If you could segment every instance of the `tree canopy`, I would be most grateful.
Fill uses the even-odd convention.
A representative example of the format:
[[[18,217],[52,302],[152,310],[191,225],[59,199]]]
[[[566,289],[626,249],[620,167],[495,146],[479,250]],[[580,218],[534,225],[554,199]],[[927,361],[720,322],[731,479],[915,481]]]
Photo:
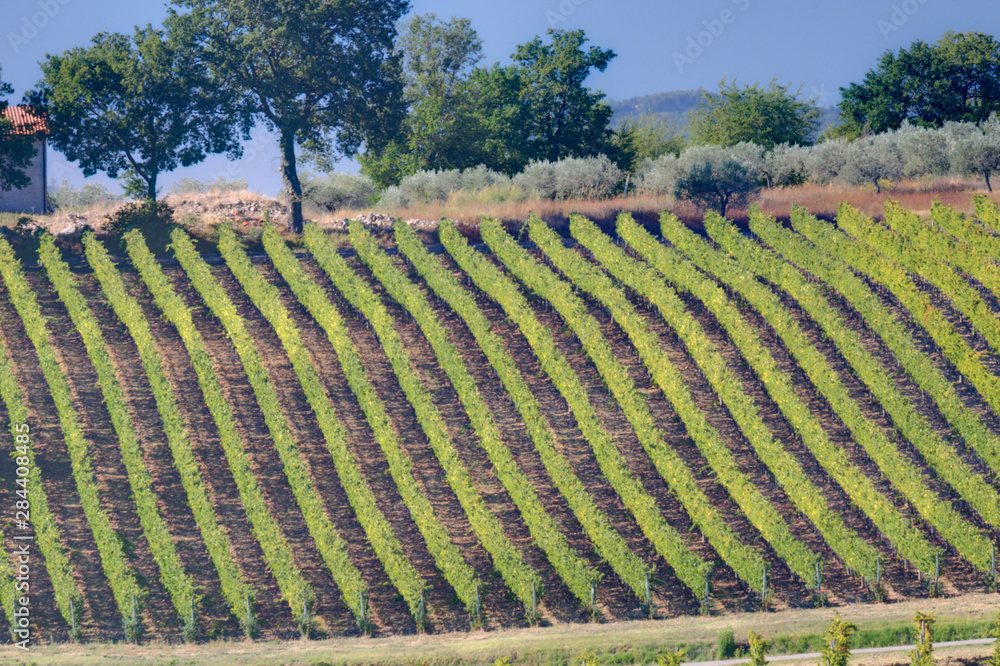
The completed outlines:
[[[238,129],[249,130],[233,113],[233,99],[215,89],[190,42],[174,30],[161,31],[148,26],[129,36],[116,33],[99,33],[88,48],[80,47],[49,57],[41,64],[43,78],[28,98],[47,109],[51,143],[71,161],[77,161],[87,177],[101,170],[113,178],[124,177],[127,193],[155,201],[157,194],[157,181],[159,174],[202,161],[208,153],[228,152],[233,157],[239,156]]]
[[[302,147],[310,155],[353,154],[363,143],[378,153],[397,132],[405,110],[402,93],[401,58],[394,50],[397,22],[409,8],[407,0],[302,0],[292,3],[263,3],[256,0],[173,0],[174,5],[191,9],[190,15],[173,13],[171,18],[182,19],[199,45],[206,62],[223,87],[239,99],[243,113],[266,124],[279,138],[282,176],[289,205],[291,231],[301,232],[303,224],[301,183],[298,177],[296,147]]]
[[[453,18],[445,23],[432,14],[416,16],[405,24],[401,41],[409,111],[399,136],[380,150],[370,147],[361,158],[362,171],[382,185],[396,184],[404,176],[421,169],[463,169],[481,165],[510,175],[521,171],[529,162],[605,154],[617,158],[624,149],[609,126],[612,110],[602,102],[604,93],[592,91],[583,85],[592,70],[604,71],[615,52],[585,45],[587,39],[582,31],[548,30],[548,43],[539,37],[517,47],[510,65],[472,66],[481,59],[480,41],[466,19]]]
[[[918,40],[899,52],[887,51],[879,58],[877,67],[868,71],[861,83],[852,83],[846,88],[841,88],[840,114],[842,121],[856,132],[866,130],[873,133],[899,128],[905,119],[917,126],[940,127],[947,121],[983,122],[992,113],[1000,110],[1000,44],[992,36],[978,32],[959,33],[947,31],[937,43],[929,44]]]
[[[22,189],[31,182],[25,171],[38,151],[33,147],[34,136],[17,130],[14,126],[13,122],[4,115],[8,105],[5,97],[13,93],[13,86],[0,78],[0,191],[9,191],[13,189]]]
[[[800,92],[789,93],[790,85],[782,85],[773,80],[764,88],[758,83],[741,87],[723,78],[716,94],[705,92],[700,106],[691,113],[690,134],[693,143],[728,146],[743,142],[750,142],[763,146],[769,150],[778,144],[809,145],[818,129],[822,112],[812,101],[800,99]]]

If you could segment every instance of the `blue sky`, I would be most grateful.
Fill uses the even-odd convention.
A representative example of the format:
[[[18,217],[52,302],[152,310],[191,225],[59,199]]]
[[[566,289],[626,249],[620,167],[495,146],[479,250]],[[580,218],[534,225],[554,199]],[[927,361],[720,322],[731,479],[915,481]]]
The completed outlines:
[[[905,47],[915,40],[937,41],[945,30],[965,31],[976,30],[1000,36],[1000,12],[990,0],[715,0],[700,1],[656,0],[413,0],[412,12],[469,17],[484,43],[485,63],[506,62],[516,46],[551,28],[584,29],[592,44],[612,49],[618,54],[605,72],[592,75],[587,84],[617,99],[679,89],[714,89],[724,76],[742,83],[776,79],[819,99],[822,105],[837,103],[837,88],[861,79],[885,50]],[[85,45],[100,31],[130,32],[135,24],[159,23],[166,14],[166,4],[159,0],[0,0],[0,63],[2,78],[15,86],[14,103],[40,78],[39,60],[73,47]],[[214,156],[199,165],[179,169],[160,178],[164,189],[181,176],[210,181],[220,175],[247,180],[252,189],[273,195],[281,188],[276,143],[259,127],[242,160],[231,164],[222,156]],[[78,168],[54,151],[50,157],[50,180],[65,180],[77,187],[86,182]],[[339,170],[356,171],[354,162],[341,162]],[[101,174],[91,178],[118,187]]]

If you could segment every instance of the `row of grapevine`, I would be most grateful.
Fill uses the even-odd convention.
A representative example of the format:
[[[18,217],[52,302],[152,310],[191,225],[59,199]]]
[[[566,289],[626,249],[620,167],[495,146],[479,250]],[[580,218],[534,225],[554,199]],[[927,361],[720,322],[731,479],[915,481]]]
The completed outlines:
[[[773,292],[765,288],[744,270],[742,266],[711,246],[684,226],[672,215],[666,214],[660,217],[664,236],[691,258],[695,264],[714,275],[739,293],[757,308],[782,339],[813,384],[886,477],[917,509],[922,517],[938,530],[961,554],[980,570],[989,571],[992,545],[967,521],[928,487],[918,469],[902,455],[880,427],[865,416],[825,357],[809,342],[808,338]],[[893,544],[923,572],[930,572],[934,558],[931,549],[923,550],[922,539]],[[706,224],[710,224],[715,213],[706,214]]]
[[[782,227],[766,216],[753,216],[749,222],[753,232],[792,263],[797,265],[835,290],[861,315],[868,327],[883,339],[895,358],[919,387],[934,400],[940,410],[966,442],[971,445],[995,472],[1000,473],[1000,439],[983,424],[978,415],[959,398],[954,388],[928,356],[919,350],[903,324],[862,279],[857,277],[844,263],[811,245],[799,235]],[[792,220],[798,220],[809,215],[804,209],[797,208],[792,210]]]
[[[933,222],[955,238],[957,242],[966,246],[965,250],[972,249],[977,256],[979,262],[990,263],[990,271],[996,270],[995,258],[1000,256],[1000,238],[993,234],[985,227],[971,218],[938,201],[934,201],[931,205],[930,217]]]
[[[28,420],[28,413],[19,384],[7,355],[7,350],[0,335],[0,400],[5,404],[13,444],[9,453],[16,468],[27,468],[27,475],[18,475],[16,496],[28,500],[30,524],[52,586],[56,605],[67,625],[72,626],[77,612],[82,606],[82,598],[77,590],[68,556],[62,545],[59,529],[48,503],[31,442],[30,426],[25,430]],[[10,560],[4,555],[0,560],[0,597],[5,612],[13,627],[14,599],[23,596],[15,587]]]
[[[365,316],[377,336],[399,382],[445,474],[447,480],[465,512],[471,528],[492,559],[507,586],[533,615],[541,580],[539,574],[525,562],[522,555],[504,532],[498,518],[491,512],[475,486],[448,433],[443,418],[431,398],[430,392],[423,386],[412,367],[410,355],[393,324],[393,320],[385,306],[371,288],[353,272],[339,255],[332,251],[328,239],[316,228],[312,226],[312,233],[306,234],[307,244],[317,257],[317,261],[351,305]]]
[[[928,332],[938,347],[959,372],[970,381],[994,411],[1000,412],[1000,380],[985,367],[979,353],[975,352],[940,310],[932,305],[930,298],[918,287],[907,273],[872,249],[852,239],[831,225],[803,213],[792,216],[792,223],[795,230],[810,240],[818,250],[842,262],[886,288],[909,312],[911,317]],[[848,224],[848,219],[863,216],[858,209],[842,204],[838,210],[838,220]]]
[[[680,534],[666,523],[653,499],[628,469],[625,459],[601,424],[582,384],[566,358],[556,347],[550,331],[539,321],[515,283],[470,247],[452,223],[445,221],[439,227],[440,238],[448,252],[478,287],[501,306],[530,344],[542,368],[565,399],[582,433],[590,445],[602,472],[656,550],[670,565],[679,579],[697,595],[701,595],[707,586],[708,564],[687,549]]]
[[[100,501],[100,489],[93,471],[89,454],[89,444],[80,427],[67,379],[59,364],[50,341],[46,323],[35,296],[23,274],[10,244],[0,238],[0,274],[13,304],[34,347],[56,409],[71,463],[73,475],[84,512],[99,552],[104,572],[119,610],[125,619],[125,611],[143,597],[143,591],[127,561],[121,541]],[[126,626],[130,631],[139,629],[126,620]]]
[[[880,363],[863,347],[859,334],[849,327],[824,296],[796,269],[776,255],[743,236],[730,224],[714,217],[706,226],[712,238],[733,255],[740,257],[742,266],[778,286],[794,298],[819,325],[888,414],[901,434],[912,443],[935,472],[958,492],[990,524],[1000,526],[1000,495],[958,456],[952,445],[942,439],[907,397],[901,393]],[[750,216],[762,216],[759,210],[754,210]]]
[[[280,292],[254,268],[231,229],[223,229],[220,235],[219,249],[232,272],[253,304],[268,321],[280,339],[322,432],[342,486],[371,546],[393,584],[406,601],[414,618],[420,622],[420,599],[424,586],[419,574],[407,557],[396,533],[378,506],[374,495],[361,473],[356,459],[348,447],[346,430],[336,419],[335,409],[323,385],[297,327],[280,299]],[[286,282],[297,280],[295,291],[320,289],[303,275],[296,260],[273,227],[265,229],[265,246],[273,264],[281,274],[297,273],[296,278],[287,277]],[[362,587],[351,591],[354,602],[360,602],[360,595],[366,591]],[[355,611],[360,620],[365,609],[359,605]]]
[[[911,252],[924,260],[950,264],[954,270],[948,276],[961,277],[955,274],[960,271],[966,275],[976,279],[996,296],[1000,298],[1000,269],[991,256],[982,253],[975,247],[954,236],[938,226],[935,220],[949,217],[957,213],[937,202],[932,203],[932,216],[930,220],[924,220],[916,215],[901,209],[898,203],[891,200],[886,204],[884,222],[897,233],[908,245]]]
[[[902,267],[923,277],[950,299],[952,303],[986,339],[994,351],[1000,352],[1000,321],[984,301],[979,293],[938,257],[921,251],[911,243],[911,239],[902,237],[891,230],[865,216],[849,215],[842,220],[838,217],[838,227],[872,249]],[[902,209],[890,200],[886,205],[885,216],[887,223],[898,218],[896,225],[902,226],[912,214]],[[918,219],[911,224],[920,224]]]
[[[774,253],[761,247],[738,232],[733,225],[714,219],[708,229],[711,236],[726,250],[740,258],[743,266],[778,286],[795,299],[800,305],[820,326],[889,415],[899,432],[915,446],[929,466],[984,518],[990,524],[1000,527],[1000,494],[963,461],[951,444],[943,440],[932,428],[929,422],[899,390],[880,363],[863,347],[859,334],[848,326],[841,315],[835,311],[824,295],[797,270]],[[764,217],[758,209],[750,215]]]
[[[132,262],[159,309],[181,337],[198,378],[199,386],[217,429],[221,446],[238,490],[241,502],[263,553],[264,559],[293,615],[297,616],[313,597],[313,592],[295,563],[291,549],[281,532],[278,523],[268,510],[262,491],[252,470],[250,461],[236,427],[232,411],[224,396],[210,356],[200,333],[195,326],[189,309],[173,287],[145,243],[140,232],[135,231],[126,235],[127,250]]]
[[[188,236],[176,228],[171,236],[174,253],[192,285],[208,308],[222,325],[237,352],[264,418],[269,434],[283,466],[284,473],[318,551],[339,589],[347,606],[353,609],[358,622],[363,616],[364,610],[358,605],[366,588],[360,572],[350,559],[345,542],[325,512],[324,503],[314,486],[308,466],[302,458],[282,409],[272,378],[268,372],[242,317],[238,314],[235,305],[212,274],[207,263],[199,256]],[[219,248],[228,260],[237,260],[236,240],[229,234],[229,243],[221,242]]]
[[[760,379],[786,419],[818,462],[893,543],[912,544],[912,548],[904,552],[905,557],[916,557],[920,565],[927,564],[926,554],[931,546],[922,536],[851,462],[845,451],[831,441],[819,421],[796,391],[792,377],[780,369],[770,352],[761,342],[759,336],[726,293],[716,282],[695,269],[694,265],[675,249],[661,244],[631,219],[621,218],[618,228],[619,233],[639,254],[645,261],[680,289],[695,296],[712,312]],[[876,561],[863,559],[860,566],[856,563],[848,565],[869,580],[876,579]],[[763,300],[757,305],[771,313],[768,301]],[[770,314],[781,317],[780,309]]]
[[[404,503],[425,541],[428,550],[440,571],[469,611],[474,611],[477,591],[480,580],[454,544],[414,476],[412,462],[400,443],[383,404],[370,381],[339,313],[326,297],[317,292],[309,293],[302,288],[303,280],[293,280],[287,271],[283,271],[282,276],[290,285],[300,301],[325,331],[342,366],[349,385],[364,413],[387,462],[389,470]],[[327,273],[336,278],[335,284],[342,294],[356,288],[356,282],[350,279],[350,269],[322,233],[312,225],[307,225],[305,237],[310,250]]]
[[[663,350],[656,335],[628,300],[623,290],[603,273],[573,250],[566,248],[558,234],[537,217],[529,217],[529,236],[574,286],[587,293],[607,310],[629,338],[653,380],[685,425],[689,435],[738,506],[795,574],[805,580],[813,580],[817,555],[796,538],[781,515],[740,468],[733,454],[696,403],[680,372]],[[570,293],[568,282],[551,280],[548,293],[556,295],[554,303],[565,319],[577,321],[571,324],[580,339],[598,340],[596,322],[588,316],[582,299]],[[606,361],[600,363],[594,358],[601,354],[613,359],[613,353],[605,339],[598,342],[584,342],[584,347],[598,366],[607,365]],[[582,219],[571,215],[571,222],[579,232]],[[619,391],[626,399],[635,401],[635,397]],[[656,448],[655,440],[650,440],[650,448]]]
[[[496,474],[518,509],[534,540],[546,554],[550,563],[573,594],[584,604],[590,603],[591,586],[597,579],[597,574],[586,561],[572,550],[556,522],[545,509],[529,479],[513,458],[475,381],[458,351],[449,338],[445,327],[434,313],[425,296],[394,267],[386,254],[380,250],[373,237],[355,221],[350,228],[351,243],[360,258],[386,290],[387,294],[403,306],[415,320],[434,351],[438,363],[448,376],[482,446],[490,459]]]
[[[245,601],[251,591],[232,555],[229,539],[218,523],[180,412],[147,320],[138,301],[127,292],[123,281],[106,250],[93,236],[88,234],[84,239],[86,257],[105,296],[119,320],[125,325],[137,347],[173,458],[173,466],[178,472],[194,518],[219,579],[222,592],[234,615],[239,616],[244,611]]]
[[[96,372],[100,389],[116,435],[141,526],[154,560],[159,568],[160,578],[168,592],[180,619],[186,617],[194,604],[196,592],[194,583],[181,562],[169,531],[160,512],[151,476],[146,468],[136,432],[133,427],[123,389],[117,378],[106,342],[99,326],[84,298],[78,289],[67,264],[63,261],[51,235],[45,235],[39,245],[39,257],[59,298],[68,311],[71,321],[82,339],[89,358]]]
[[[777,440],[762,419],[752,398],[741,388],[741,383],[697,320],[693,317],[675,291],[669,287],[650,265],[632,258],[616,245],[591,222],[579,216],[572,216],[571,221],[572,234],[612,276],[655,307],[676,332],[757,453],[797,508],[813,522],[832,549],[850,568],[865,575],[874,574],[873,565],[877,557],[877,551],[843,523],[842,518],[831,509],[824,499],[821,489],[811,481],[796,459]],[[745,322],[725,303],[720,302],[710,307],[727,310],[716,315],[720,322],[728,315],[724,326],[738,329],[733,339],[744,355],[750,356],[743,347],[760,341],[745,328]],[[636,223],[624,213],[619,218],[618,226],[624,236],[626,226]],[[706,279],[699,294],[710,293],[717,298],[722,295],[713,292],[717,287]],[[697,275],[691,275],[691,282],[697,280]],[[687,269],[695,274],[692,266]]]
[[[461,317],[506,389],[521,417],[547,472],[600,555],[640,599],[645,593],[645,581],[651,570],[638,556],[630,551],[626,542],[612,526],[606,514],[598,508],[565,457],[557,450],[538,401],[524,380],[513,359],[475,301],[429,252],[409,225],[400,222],[394,227],[397,246],[421,275],[428,287]]]
[[[985,195],[981,194],[973,195],[973,199],[976,217],[980,223],[989,228],[995,233],[1000,233],[1000,206]]]
[[[692,519],[726,563],[745,581],[752,584],[760,580],[766,565],[760,554],[739,539],[699,487],[694,476],[680,457],[663,439],[662,433],[656,425],[645,399],[639,392],[627,371],[616,358],[594,319],[590,316],[582,302],[573,294],[569,284],[558,279],[552,271],[534,259],[494,221],[484,220],[480,228],[483,237],[495,255],[514,276],[534,292],[552,304],[579,340],[626,416],[640,442],[660,474],[676,495]]]

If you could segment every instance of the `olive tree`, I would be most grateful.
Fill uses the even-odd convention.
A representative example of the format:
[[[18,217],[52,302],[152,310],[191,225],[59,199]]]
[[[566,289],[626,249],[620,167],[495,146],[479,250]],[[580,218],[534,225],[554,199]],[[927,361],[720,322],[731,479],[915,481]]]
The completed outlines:
[[[880,194],[883,181],[897,180],[903,176],[903,162],[900,150],[891,134],[884,134],[871,137],[863,137],[852,142],[845,151],[845,161],[839,175],[840,179],[852,185],[873,185]]]

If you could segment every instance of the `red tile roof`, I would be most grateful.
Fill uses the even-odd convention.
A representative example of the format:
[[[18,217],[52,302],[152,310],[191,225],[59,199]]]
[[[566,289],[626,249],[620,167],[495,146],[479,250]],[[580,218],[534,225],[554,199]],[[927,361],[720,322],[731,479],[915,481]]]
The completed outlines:
[[[28,106],[8,106],[3,110],[2,115],[13,123],[14,127],[11,133],[23,135],[28,135],[47,131],[47,125],[45,117],[33,114]]]

